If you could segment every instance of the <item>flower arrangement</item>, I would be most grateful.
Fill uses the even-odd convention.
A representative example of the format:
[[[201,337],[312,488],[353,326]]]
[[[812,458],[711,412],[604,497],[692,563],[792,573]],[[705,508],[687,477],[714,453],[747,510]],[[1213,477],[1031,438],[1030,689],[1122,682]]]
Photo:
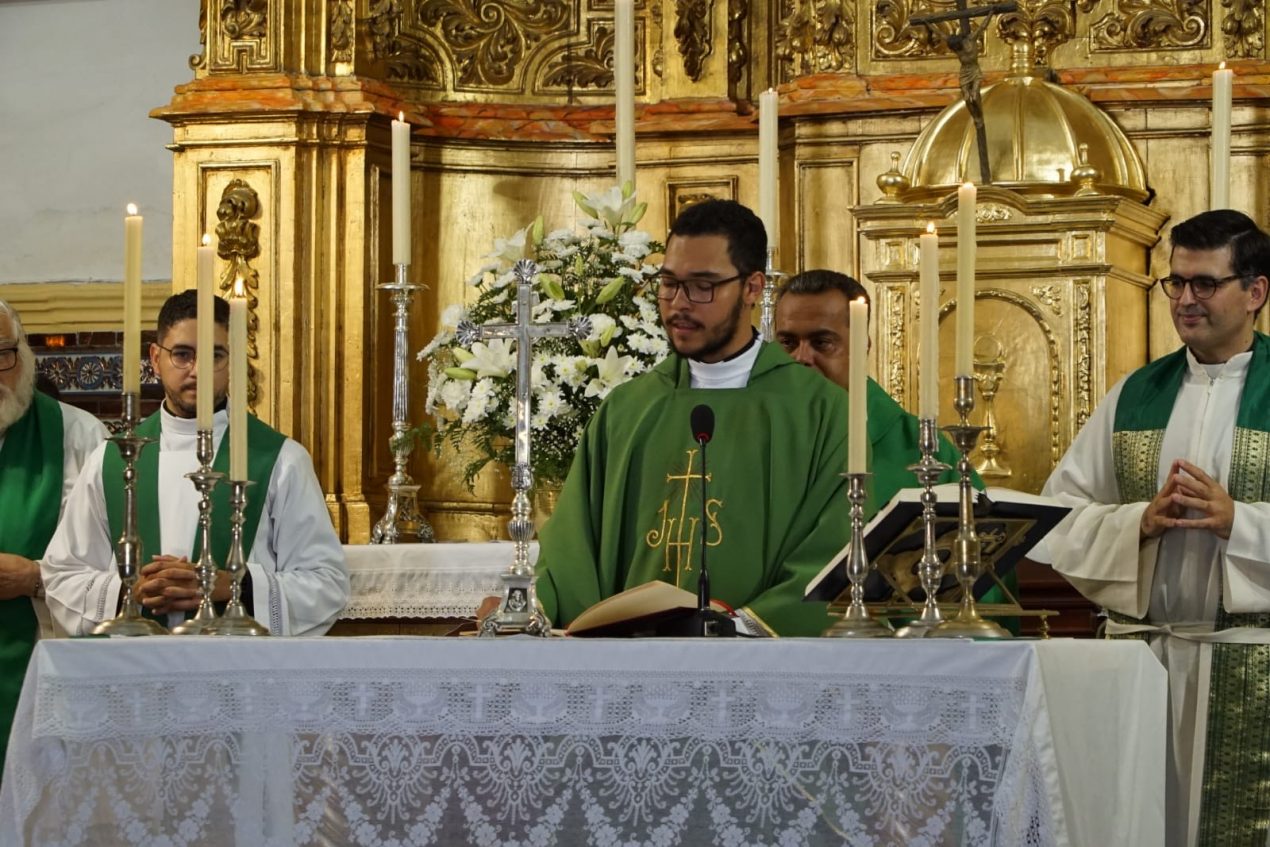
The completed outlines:
[[[464,467],[464,481],[470,488],[476,476],[489,462],[514,463],[516,353],[514,341],[497,339],[461,346],[454,334],[460,320],[478,324],[514,322],[516,297],[513,265],[525,257],[537,263],[535,322],[566,322],[575,317],[589,316],[591,329],[586,339],[544,338],[535,342],[532,359],[532,463],[535,479],[556,485],[565,479],[584,428],[605,396],[616,386],[654,367],[670,350],[660,321],[652,279],[659,268],[645,261],[665,248],[636,227],[647,207],[636,201],[630,184],[589,195],[573,194],[583,216],[580,230],[557,230],[545,234],[542,216],[507,239],[496,239],[494,249],[467,283],[477,290],[474,304],[449,306],[442,314],[442,329],[417,356],[428,363],[428,387],[425,411],[434,418],[434,445],[468,449],[473,459]]]

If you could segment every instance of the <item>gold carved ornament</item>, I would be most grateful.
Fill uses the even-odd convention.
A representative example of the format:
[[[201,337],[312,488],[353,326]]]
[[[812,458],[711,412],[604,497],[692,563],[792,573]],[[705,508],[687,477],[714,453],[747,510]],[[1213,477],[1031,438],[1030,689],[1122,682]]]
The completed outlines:
[[[945,23],[926,26],[911,26],[908,21],[914,16],[952,10],[957,4],[948,0],[878,0],[874,6],[873,45],[873,57],[877,59],[926,58],[949,52],[945,44],[947,36],[955,32],[956,23]]]
[[[1114,51],[1138,49],[1180,50],[1204,46],[1208,40],[1211,15],[1210,0],[1116,0],[1114,9],[1092,24],[1090,31],[1095,51]]]
[[[776,47],[776,54],[785,80],[812,74],[850,70],[855,62],[855,24],[850,5],[840,0],[798,0],[794,3],[786,2],[782,7],[786,12],[779,25]]]
[[[207,20],[207,6],[208,0],[200,0],[200,8],[198,20],[198,25],[200,52],[192,55],[188,58],[188,63],[191,70],[197,70],[206,67]]]
[[[248,323],[248,363],[249,371],[248,398],[249,406],[254,410],[259,394],[259,370],[256,364],[259,358],[257,339],[259,326],[257,307],[259,303],[259,275],[249,262],[260,254],[259,234],[260,228],[252,219],[260,215],[259,195],[243,179],[234,179],[223,190],[216,214],[219,221],[216,230],[218,241],[217,254],[229,264],[218,285],[222,295],[231,295],[237,280],[241,279],[247,299]]]
[[[355,32],[353,7],[352,0],[332,0],[329,9],[329,58],[332,63],[347,63],[352,61]]]
[[[268,32],[268,22],[269,0],[221,0],[220,17],[222,30],[231,40],[258,39],[266,37]]]
[[[712,22],[713,0],[676,0],[676,9],[677,17],[674,34],[683,63],[684,71],[688,78],[695,82],[700,81],[704,68],[705,59],[712,53]]]
[[[377,0],[370,9],[367,17],[363,21],[371,58],[383,61],[387,79],[436,87],[442,85],[441,62],[438,56],[418,38],[403,32],[403,12],[400,0]]]
[[[1222,0],[1222,6],[1226,10],[1222,29],[1224,40],[1225,55],[1231,58],[1249,58],[1262,57],[1264,53],[1264,35],[1265,25],[1264,0]]]
[[[456,88],[486,89],[505,86],[514,80],[517,70],[526,64],[525,57],[548,37],[575,34],[571,4],[538,0],[504,0],[494,3],[483,0],[418,0],[416,19],[425,27],[431,28],[445,46],[453,68]]]
[[[1000,37],[1008,44],[1023,42],[1031,44],[1036,64],[1048,64],[1050,52],[1055,48],[1073,39],[1076,34],[1077,11],[1088,12],[1093,8],[1095,0],[1020,0],[1016,11],[1003,14],[998,22]]]
[[[738,96],[735,88],[741,81],[749,62],[750,52],[747,35],[748,29],[746,25],[749,15],[749,0],[728,0],[727,31],[728,43],[728,82],[733,88],[729,95],[737,100]]]
[[[557,56],[548,64],[542,82],[543,87],[549,89],[591,88],[602,89],[612,89],[614,85],[615,29],[610,21],[594,21],[590,42],[581,53],[568,53]]]

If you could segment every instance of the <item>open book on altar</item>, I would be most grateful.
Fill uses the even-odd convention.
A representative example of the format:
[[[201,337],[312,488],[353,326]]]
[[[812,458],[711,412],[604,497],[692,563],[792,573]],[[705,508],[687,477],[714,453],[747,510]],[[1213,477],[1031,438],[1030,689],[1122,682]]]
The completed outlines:
[[[684,636],[692,634],[689,630],[697,608],[697,595],[658,579],[618,593],[591,606],[575,618],[566,631],[567,635],[583,637],[633,637]],[[727,612],[721,605],[711,604],[713,608]]]
[[[926,600],[916,569],[925,545],[920,488],[904,488],[865,526],[865,550],[873,565],[865,584],[865,602],[907,604]],[[1071,511],[1053,499],[1002,488],[990,488],[976,494],[975,517],[984,571],[973,587],[976,598],[982,597],[995,583],[990,567],[1001,577],[1013,569],[1017,562]],[[958,528],[958,483],[936,485],[936,552],[946,568],[937,597],[950,602],[960,599],[960,588],[948,565]],[[804,599],[844,605],[851,602],[845,564],[851,546],[849,541],[807,586]]]

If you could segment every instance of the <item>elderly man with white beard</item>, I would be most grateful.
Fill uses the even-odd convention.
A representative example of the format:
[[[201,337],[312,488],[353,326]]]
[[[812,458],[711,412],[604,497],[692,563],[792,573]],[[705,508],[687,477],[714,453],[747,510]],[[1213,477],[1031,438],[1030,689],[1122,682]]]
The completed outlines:
[[[2,767],[11,724],[25,672],[39,628],[34,603],[44,595],[38,563],[55,529],[65,500],[86,457],[108,434],[102,423],[87,412],[65,404],[34,390],[36,363],[18,314],[0,299],[0,763]]]

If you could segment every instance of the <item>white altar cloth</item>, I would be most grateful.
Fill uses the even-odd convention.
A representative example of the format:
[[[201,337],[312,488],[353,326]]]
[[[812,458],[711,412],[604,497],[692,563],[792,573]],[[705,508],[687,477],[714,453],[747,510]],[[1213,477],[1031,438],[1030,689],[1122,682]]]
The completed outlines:
[[[513,560],[515,546],[510,542],[402,544],[388,545],[346,545],[344,549],[350,575],[350,600],[339,616],[342,621],[384,618],[459,618],[472,617],[483,598],[502,592],[501,574],[507,571]],[[530,559],[536,561],[538,547],[537,542],[530,542]]]
[[[0,797],[0,844],[53,845],[374,845],[822,845],[1144,845],[1163,844],[1166,674],[1139,642],[847,642],[827,640],[635,641],[423,638],[211,639],[194,638],[42,640],[33,655],[15,722]]]

